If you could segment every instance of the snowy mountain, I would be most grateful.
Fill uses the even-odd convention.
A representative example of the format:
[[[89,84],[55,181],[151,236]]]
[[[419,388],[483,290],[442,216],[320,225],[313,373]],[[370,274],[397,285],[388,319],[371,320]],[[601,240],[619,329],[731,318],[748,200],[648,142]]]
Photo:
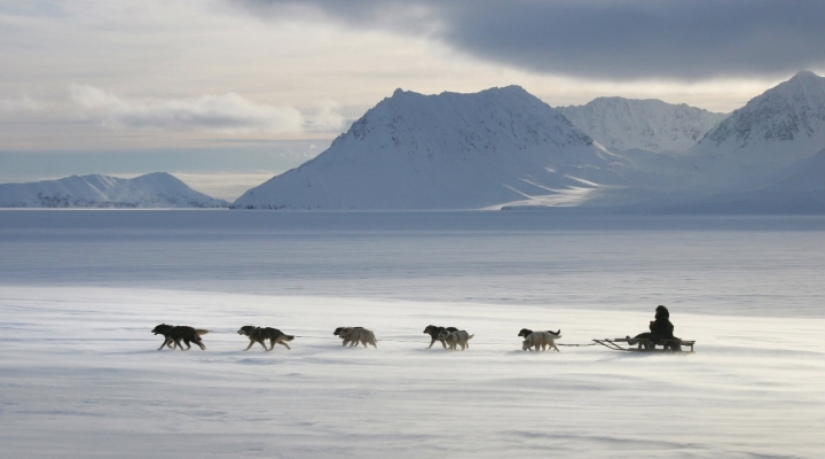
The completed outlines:
[[[708,184],[708,189],[733,192],[758,190],[767,187],[788,175],[789,171],[808,161],[825,148],[825,78],[803,70],[789,80],[754,98],[711,131],[696,145],[687,151],[684,160],[687,167],[698,171],[697,182],[690,182],[690,186]],[[825,170],[818,171],[820,180],[825,181]]]
[[[745,107],[737,110],[727,119],[722,122],[701,141],[704,150],[716,150],[726,152],[737,150],[759,150],[772,149],[778,152],[784,149],[790,142],[794,142],[794,155],[810,156],[811,151],[816,151],[825,146],[825,78],[820,77],[809,71],[802,71],[789,80],[769,90],[748,102]]]
[[[429,96],[399,90],[370,110],[324,152],[312,160],[246,192],[232,206],[243,208],[330,209],[462,209],[495,208],[508,203],[572,206],[592,199],[611,186],[626,185],[621,173],[627,161],[593,144],[592,139],[554,109],[517,86],[491,89],[474,94],[445,93]]]
[[[582,106],[569,106],[556,109],[595,140],[606,147],[622,151],[633,149],[639,149],[659,153],[670,151],[684,151],[691,147],[728,115],[716,113],[682,104],[674,105],[658,100],[635,100],[616,97],[600,97]]]
[[[101,175],[72,176],[62,179],[18,184],[0,184],[0,207],[97,208],[134,208],[227,207],[229,203],[208,196],[191,189],[184,183],[168,173],[153,173],[130,179],[125,179]]]

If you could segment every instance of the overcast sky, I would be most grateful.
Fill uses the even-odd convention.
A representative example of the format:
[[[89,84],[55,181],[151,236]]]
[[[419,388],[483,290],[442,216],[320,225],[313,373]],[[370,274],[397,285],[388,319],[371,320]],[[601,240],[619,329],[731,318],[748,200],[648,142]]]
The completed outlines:
[[[308,158],[315,154],[354,119],[398,88],[425,93],[478,91],[493,86],[520,85],[552,106],[583,104],[598,96],[650,97],[727,113],[803,68],[825,75],[825,0],[520,0],[498,1],[460,0],[307,0],[299,1],[257,0],[0,0],[0,153],[55,152],[226,151],[230,153],[281,151],[288,144],[293,158],[297,140]]]

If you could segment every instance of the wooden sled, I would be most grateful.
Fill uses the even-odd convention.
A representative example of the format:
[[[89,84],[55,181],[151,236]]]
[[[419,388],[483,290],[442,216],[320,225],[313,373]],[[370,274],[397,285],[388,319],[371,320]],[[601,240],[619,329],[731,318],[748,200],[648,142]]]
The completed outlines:
[[[593,339],[594,342],[613,350],[636,352],[669,352],[673,353],[678,352],[694,352],[694,347],[695,341],[674,339],[666,340],[658,340],[658,345],[648,339],[622,338],[610,339]],[[669,348],[678,344],[680,351]],[[668,347],[661,343],[669,343]]]

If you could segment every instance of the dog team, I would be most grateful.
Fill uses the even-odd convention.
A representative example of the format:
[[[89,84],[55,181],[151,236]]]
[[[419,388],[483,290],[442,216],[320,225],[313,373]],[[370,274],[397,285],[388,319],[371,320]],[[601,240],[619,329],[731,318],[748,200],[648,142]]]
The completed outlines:
[[[151,331],[156,335],[162,334],[165,338],[158,350],[165,348],[184,350],[184,343],[187,351],[191,348],[190,343],[198,345],[203,351],[207,348],[199,337],[210,332],[204,329],[197,329],[187,326],[174,326],[166,324],[160,324]],[[237,333],[246,336],[249,340],[249,344],[243,351],[249,350],[255,343],[259,344],[267,351],[272,351],[277,343],[291,350],[287,343],[296,337],[288,335],[275,328],[249,325],[240,328]],[[469,341],[475,336],[466,331],[451,327],[441,327],[433,325],[428,325],[423,332],[431,337],[431,341],[427,349],[431,348],[436,341],[440,342],[445,350],[456,351],[459,347],[462,351],[469,348]],[[360,344],[366,348],[370,345],[377,349],[377,342],[374,332],[362,327],[338,327],[332,334],[342,339],[342,345],[351,347]],[[544,350],[548,347],[559,351],[554,340],[561,338],[560,332],[544,331],[534,332],[528,329],[522,329],[517,336],[524,338],[522,350]]]
[[[632,338],[628,335],[623,341],[631,345],[638,345],[638,349],[655,350],[657,345],[663,346],[664,350],[681,351],[682,340],[672,335],[675,328],[670,321],[670,315],[666,306],[660,305],[655,308],[654,320],[649,323],[649,332],[639,334]],[[210,331],[186,326],[174,326],[161,323],[152,330],[155,335],[162,334],[165,338],[158,351],[165,347],[183,350],[183,343],[190,350],[190,343],[194,343],[205,351],[205,347],[200,337]],[[437,340],[445,350],[455,351],[460,347],[462,351],[469,348],[469,341],[475,336],[455,327],[444,327],[429,325],[422,332],[430,336],[431,341],[427,349],[431,349]],[[238,329],[238,334],[247,336],[250,342],[245,351],[250,349],[257,341],[267,352],[273,350],[276,343],[290,349],[288,342],[293,340],[294,336],[285,334],[278,329],[267,327],[263,328],[250,325]],[[548,348],[560,352],[555,341],[561,338],[560,331],[534,331],[526,328],[519,331],[518,336],[523,338],[522,351],[544,351]],[[366,348],[370,345],[377,349],[377,341],[373,331],[360,327],[338,327],[332,334],[342,339],[342,346],[356,346],[360,343]],[[685,341],[692,351],[694,341]],[[266,345],[267,340],[271,343],[268,349]]]

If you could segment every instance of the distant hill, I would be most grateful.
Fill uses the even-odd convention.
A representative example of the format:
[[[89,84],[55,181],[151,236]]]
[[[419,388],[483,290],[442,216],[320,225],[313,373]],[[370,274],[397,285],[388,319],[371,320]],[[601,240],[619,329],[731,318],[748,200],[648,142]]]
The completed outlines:
[[[228,207],[229,203],[209,197],[190,188],[183,182],[168,173],[153,173],[130,179],[125,179],[101,175],[70,176],[64,179],[15,184],[0,184],[0,207],[91,208],[181,208],[190,207],[205,208]]]
[[[246,192],[232,206],[244,208],[299,209],[471,209],[497,207],[510,203],[568,206],[578,205],[599,193],[606,187],[627,185],[621,174],[624,160],[593,144],[592,139],[561,114],[520,87],[492,88],[475,94],[444,93],[430,96],[399,90],[370,110],[324,152],[306,163]]]
[[[582,106],[571,106],[555,108],[582,130],[598,142],[606,147],[621,151],[633,149],[639,149],[657,153],[670,152],[680,152],[686,150],[695,144],[728,115],[716,113],[682,104],[671,104],[658,100],[636,100],[617,97],[600,97]]]

